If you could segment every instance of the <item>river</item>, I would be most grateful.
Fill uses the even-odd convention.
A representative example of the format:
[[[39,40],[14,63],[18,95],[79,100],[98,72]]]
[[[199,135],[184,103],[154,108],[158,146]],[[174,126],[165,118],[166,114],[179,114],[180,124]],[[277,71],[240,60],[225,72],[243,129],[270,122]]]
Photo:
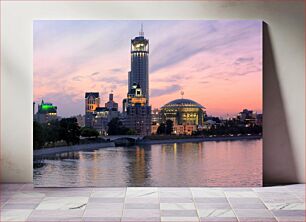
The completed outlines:
[[[234,186],[245,187],[262,186],[262,139],[255,140],[221,141],[211,141],[192,143],[183,143],[148,145],[141,145],[125,147],[115,147],[103,148],[92,151],[82,151],[58,154],[40,159],[34,158],[34,185],[40,187],[81,187],[86,186],[109,187],[142,186],[168,186],[177,187],[184,186],[195,187],[202,186],[229,187]]]

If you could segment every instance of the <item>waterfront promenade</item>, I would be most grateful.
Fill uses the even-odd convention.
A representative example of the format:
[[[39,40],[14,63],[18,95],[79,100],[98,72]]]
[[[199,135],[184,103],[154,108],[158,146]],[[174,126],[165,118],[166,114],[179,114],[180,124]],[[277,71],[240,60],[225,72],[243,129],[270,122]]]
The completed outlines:
[[[36,157],[43,156],[52,155],[60,153],[70,152],[83,151],[93,150],[108,147],[114,147],[115,145],[115,143],[111,142],[103,142],[105,143],[100,143],[84,144],[69,146],[54,147],[50,148],[45,148],[37,150],[34,150],[33,154],[35,158]]]
[[[216,141],[226,141],[247,140],[260,139],[263,137],[260,135],[252,135],[248,136],[230,136],[208,137],[201,137],[179,138],[174,138],[172,139],[168,137],[168,138],[163,139],[160,137],[157,139],[148,139],[138,140],[137,139],[136,144],[143,145],[162,144],[181,143],[197,142]],[[64,146],[40,149],[33,152],[34,157],[39,157],[52,155],[62,153],[68,152],[87,151],[116,146],[116,142],[101,142],[103,143],[98,143],[84,144],[69,146]]]

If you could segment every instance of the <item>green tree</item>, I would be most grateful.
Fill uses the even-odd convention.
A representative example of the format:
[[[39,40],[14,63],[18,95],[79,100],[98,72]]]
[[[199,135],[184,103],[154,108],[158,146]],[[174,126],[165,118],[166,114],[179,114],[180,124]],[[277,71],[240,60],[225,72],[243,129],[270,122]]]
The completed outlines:
[[[81,130],[81,136],[84,137],[93,137],[97,138],[99,136],[99,132],[95,129],[90,127],[83,127]]]
[[[172,134],[173,130],[173,121],[169,119],[167,121],[166,119],[165,133],[169,135]]]
[[[45,143],[45,139],[44,130],[41,124],[35,121],[33,123],[33,147],[34,149],[38,149],[42,147]]]
[[[165,134],[166,129],[166,125],[163,123],[161,123],[157,130],[157,134]]]
[[[108,135],[132,135],[136,133],[133,130],[123,126],[123,123],[118,119],[120,118],[113,118],[108,124]]]
[[[66,145],[74,144],[72,145],[79,143],[80,137],[80,128],[77,122],[77,119],[75,118],[62,118],[60,122],[60,138],[66,142],[68,144]]]
[[[56,142],[60,140],[60,122],[57,120],[53,120],[47,123],[43,124],[43,128],[45,135],[47,143],[48,142]]]

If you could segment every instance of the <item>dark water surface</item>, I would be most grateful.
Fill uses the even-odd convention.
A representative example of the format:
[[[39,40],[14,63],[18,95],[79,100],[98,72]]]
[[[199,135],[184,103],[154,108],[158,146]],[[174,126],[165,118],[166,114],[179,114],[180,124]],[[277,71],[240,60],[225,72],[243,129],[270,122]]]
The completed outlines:
[[[100,187],[119,186],[221,186],[262,186],[262,139],[259,140],[224,141],[218,142],[212,141],[206,142],[151,145],[147,145],[124,147],[110,147],[88,152],[83,151],[60,154],[39,160],[35,159],[34,170],[34,184],[37,186],[67,186],[71,187],[78,186],[96,186]]]

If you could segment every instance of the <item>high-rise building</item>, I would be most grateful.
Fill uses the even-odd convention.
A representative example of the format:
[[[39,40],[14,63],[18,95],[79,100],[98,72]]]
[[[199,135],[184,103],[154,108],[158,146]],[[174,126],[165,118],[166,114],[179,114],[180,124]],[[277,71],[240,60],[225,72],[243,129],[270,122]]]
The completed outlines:
[[[88,127],[92,127],[93,125],[93,113],[96,109],[96,108],[100,106],[100,100],[99,93],[97,92],[86,92],[85,95],[85,126]]]
[[[148,58],[149,52],[149,40],[144,38],[144,34],[143,29],[141,26],[141,30],[138,36],[131,40],[131,70],[128,74],[128,90],[129,92],[132,88],[133,84],[139,84],[142,90],[142,92],[147,101],[147,104],[149,104],[149,62]]]
[[[52,120],[58,119],[57,118],[57,106],[55,106],[51,103],[45,103],[42,99],[40,106],[38,103],[38,110],[36,116],[36,120],[41,123],[46,123]]]
[[[118,103],[115,102],[113,98],[113,93],[110,93],[109,96],[109,100],[106,104],[105,102],[105,107],[109,110],[118,111]]]
[[[145,39],[143,29],[141,26],[141,30],[138,37],[131,40],[131,70],[128,74],[128,90],[127,97],[123,101],[123,112],[122,117],[124,125],[128,128],[132,130],[137,134],[142,135],[151,135],[151,106],[149,106],[149,72],[148,68],[149,40]]]
[[[151,106],[148,106],[146,97],[142,94],[142,90],[139,84],[138,85],[134,84],[131,89],[127,99],[128,100],[128,104],[126,108],[126,115],[124,123],[126,127],[133,130],[136,134],[143,135],[150,135],[151,133]]]

